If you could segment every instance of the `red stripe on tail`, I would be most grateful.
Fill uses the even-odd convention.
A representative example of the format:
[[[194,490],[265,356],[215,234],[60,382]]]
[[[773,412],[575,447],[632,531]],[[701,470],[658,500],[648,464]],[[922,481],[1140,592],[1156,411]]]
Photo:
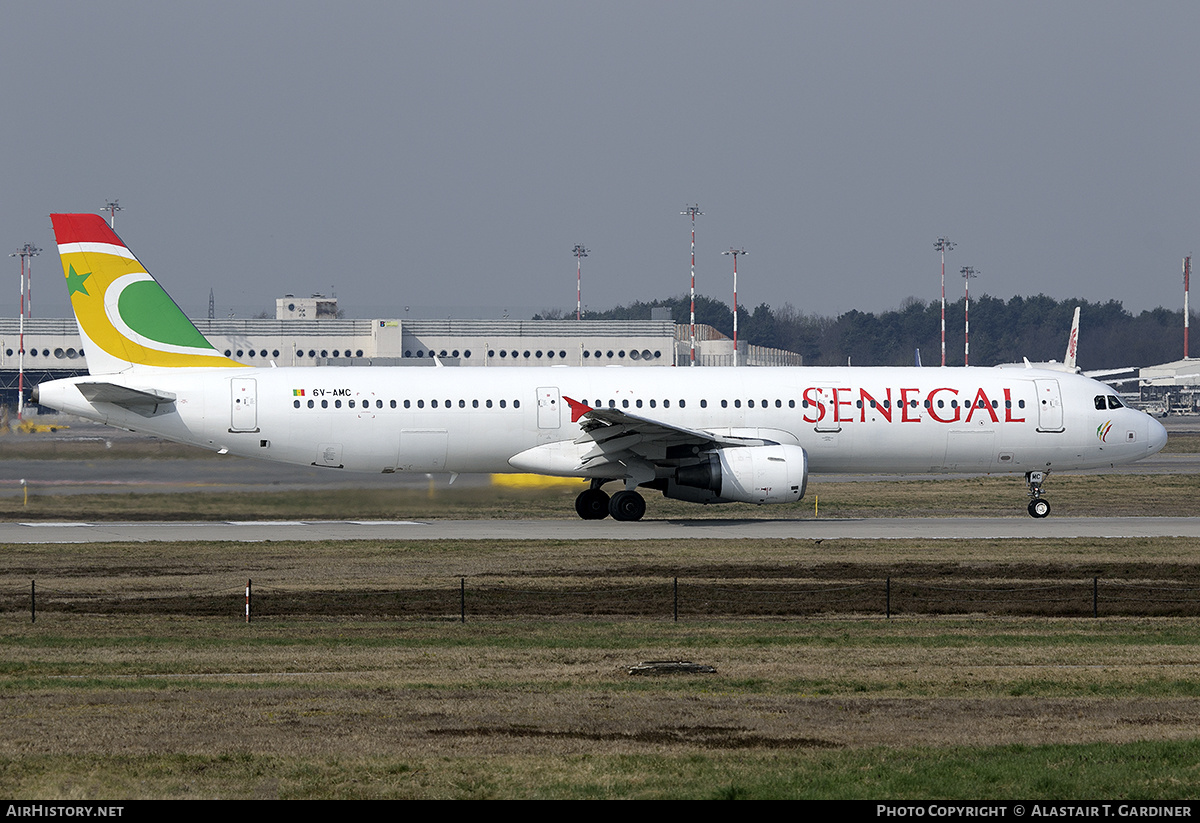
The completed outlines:
[[[57,244],[82,243],[105,243],[124,247],[125,245],[110,227],[102,216],[95,214],[50,214]]]

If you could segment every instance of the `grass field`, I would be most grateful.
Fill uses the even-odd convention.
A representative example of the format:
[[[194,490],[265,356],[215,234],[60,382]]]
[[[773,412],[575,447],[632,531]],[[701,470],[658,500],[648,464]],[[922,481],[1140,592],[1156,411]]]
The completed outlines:
[[[417,618],[337,608],[359,593],[453,586],[457,578],[524,589],[572,589],[584,581],[610,585],[670,575],[755,586],[787,579],[834,582],[884,572],[919,573],[950,586],[981,577],[993,581],[1107,578],[1172,585],[1197,582],[1197,540],[1093,540],[1059,541],[616,541],[594,544],[521,542],[63,545],[6,547],[0,573],[0,795],[26,798],[232,797],[569,798],[1190,798],[1200,790],[1200,624],[1188,617],[1047,617],[823,614],[802,618],[606,617],[572,614],[456,620],[457,611]],[[716,674],[630,677],[625,668],[642,660],[684,659],[715,667]],[[241,616],[247,577],[265,606],[248,625]],[[27,603],[30,579],[38,580],[39,615],[31,624]],[[296,593],[303,608],[269,608]]]

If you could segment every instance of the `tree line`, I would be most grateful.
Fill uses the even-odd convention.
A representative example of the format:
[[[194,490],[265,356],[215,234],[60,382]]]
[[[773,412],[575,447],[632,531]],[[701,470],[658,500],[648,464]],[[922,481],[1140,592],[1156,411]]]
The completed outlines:
[[[970,301],[970,364],[986,366],[1009,362],[1063,360],[1075,306],[1081,307],[1081,327],[1077,363],[1084,370],[1150,366],[1183,357],[1183,313],[1159,307],[1136,315],[1126,310],[1120,301],[1094,302],[1078,299],[1056,300],[1041,294],[1031,297],[1014,297],[1006,301],[985,295]],[[777,309],[763,303],[751,310],[739,305],[738,335],[751,344],[799,352],[807,365],[914,365],[917,349],[925,366],[939,365],[941,360],[940,302],[907,298],[898,309],[878,314],[853,310],[835,317],[804,313],[788,303]],[[653,308],[667,307],[675,323],[689,323],[689,298],[685,295],[651,302],[637,302],[605,311],[584,313],[588,320],[649,320]],[[946,304],[946,365],[964,364],[964,299]],[[731,306],[712,298],[696,296],[696,322],[712,326],[727,336],[732,336]],[[554,319],[569,316],[560,310],[548,310],[533,319]]]

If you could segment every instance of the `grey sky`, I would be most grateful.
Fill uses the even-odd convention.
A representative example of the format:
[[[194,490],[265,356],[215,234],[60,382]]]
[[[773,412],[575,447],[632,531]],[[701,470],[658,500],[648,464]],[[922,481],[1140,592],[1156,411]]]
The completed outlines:
[[[271,310],[276,296],[334,290],[351,316],[487,316],[575,306],[574,243],[585,243],[584,304],[593,308],[684,293],[688,285],[689,223],[680,210],[697,202],[697,290],[729,302],[732,244],[749,250],[739,264],[740,303],[783,305],[821,314],[894,308],[908,295],[934,300],[938,293],[937,235],[946,234],[959,245],[947,260],[949,296],[962,294],[961,266],[977,268],[973,293],[1119,299],[1131,310],[1182,305],[1180,258],[1200,246],[1196,189],[1200,4],[1180,2],[739,2],[219,2],[6,2],[1,6],[0,95],[5,192],[0,202],[0,250],[9,253],[28,240],[46,249],[35,265],[35,314],[66,317],[69,311],[47,213],[98,210],[107,199],[120,198],[117,230],[188,313],[203,316],[213,287],[220,315]],[[17,262],[9,259],[10,285],[0,315],[16,315]]]

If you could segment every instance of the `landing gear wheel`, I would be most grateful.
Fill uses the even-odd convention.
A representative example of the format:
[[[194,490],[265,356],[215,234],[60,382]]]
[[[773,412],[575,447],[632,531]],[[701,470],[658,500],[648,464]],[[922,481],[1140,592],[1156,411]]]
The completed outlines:
[[[625,490],[615,493],[609,502],[608,510],[615,520],[622,521],[636,521],[642,518],[646,509],[644,498],[636,491]]]
[[[1032,471],[1025,474],[1030,500],[1028,507],[1029,515],[1038,519],[1045,518],[1050,512],[1050,504],[1042,496],[1044,492],[1044,482],[1050,471]]]
[[[610,496],[599,488],[589,488],[578,495],[575,502],[576,511],[581,518],[587,520],[601,520],[609,515]]]

